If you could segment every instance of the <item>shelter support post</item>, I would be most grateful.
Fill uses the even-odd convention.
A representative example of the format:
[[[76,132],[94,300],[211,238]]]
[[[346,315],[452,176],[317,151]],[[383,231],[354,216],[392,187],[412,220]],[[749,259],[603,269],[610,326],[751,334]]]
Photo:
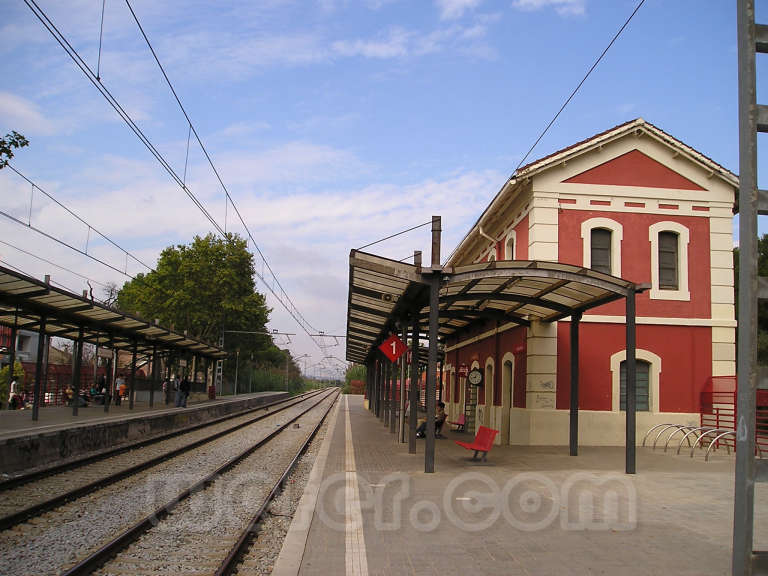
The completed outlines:
[[[578,442],[579,426],[578,422],[579,412],[579,329],[582,313],[576,312],[571,315],[570,334],[570,427],[569,440],[570,456],[578,456]]]
[[[390,370],[390,393],[389,397],[390,415],[389,425],[390,433],[395,433],[396,426],[397,408],[396,397],[397,383],[398,365],[396,361],[391,363]]]
[[[14,372],[16,356],[17,327],[18,317],[18,306],[17,304],[14,316],[14,323],[11,329],[11,335],[9,353],[9,357],[10,365],[8,379],[8,389],[11,390],[11,384],[14,379]]]
[[[155,344],[152,351],[152,368],[150,384],[149,399],[149,406],[153,408],[154,400],[154,393],[156,385],[159,368],[159,360],[157,352],[157,345]]]
[[[406,441],[405,436],[405,419],[406,397],[406,384],[405,386],[407,370],[407,354],[403,354],[400,359],[400,401],[399,424],[399,442],[403,443]],[[407,328],[404,326],[401,331],[402,337],[402,341],[407,344]]]
[[[72,412],[73,416],[78,416],[78,407],[80,399],[80,387],[83,345],[83,339],[84,331],[82,327],[80,327],[78,333],[78,338],[74,341],[73,352],[72,385],[71,386],[73,391],[72,404]]]
[[[628,291],[626,301],[626,426],[625,449],[626,463],[625,470],[626,474],[634,474],[636,470],[636,322],[635,291],[634,287]]]
[[[137,343],[134,339],[132,353],[131,368],[129,384],[129,408],[131,411],[134,407],[135,395],[135,377],[136,371],[137,349]]]
[[[432,216],[432,225],[431,268],[429,312],[429,331],[426,394],[426,417],[427,421],[426,432],[425,467],[425,473],[433,473],[435,468],[435,430],[437,367],[437,354],[439,322],[439,292],[441,276],[440,251],[441,237],[441,216]]]
[[[383,401],[382,420],[385,427],[389,426],[389,412],[390,408],[389,397],[390,367],[390,362],[387,360],[382,360],[383,370]]]
[[[409,453],[416,454],[416,438],[417,420],[418,414],[417,410],[418,398],[418,358],[419,354],[418,345],[418,315],[414,314],[412,320],[411,362],[410,383],[408,392],[409,396]]]
[[[202,357],[203,380],[203,390],[207,395],[208,391],[208,369],[209,359],[206,357]]]
[[[33,394],[32,420],[36,422],[39,418],[39,412],[42,383],[43,365],[43,357],[45,342],[46,316],[41,316],[40,321],[39,336],[38,340],[36,364],[35,379]]]

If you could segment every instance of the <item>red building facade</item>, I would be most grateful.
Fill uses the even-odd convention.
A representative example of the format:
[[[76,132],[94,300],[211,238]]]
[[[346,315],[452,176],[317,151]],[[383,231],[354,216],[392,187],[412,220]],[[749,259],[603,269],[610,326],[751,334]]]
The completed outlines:
[[[638,284],[649,283],[650,289],[637,296],[638,430],[640,437],[654,424],[663,422],[698,423],[701,393],[713,376],[735,375],[735,338],[732,221],[737,178],[720,165],[652,125],[638,118],[520,168],[508,181],[454,253],[447,266],[502,259],[547,260],[595,268]],[[463,411],[475,422],[501,429],[498,442],[518,444],[567,444],[570,367],[569,320],[551,324],[534,324],[528,328],[488,323],[447,342],[443,394],[453,418]],[[625,302],[617,301],[584,313],[580,327],[580,439],[587,444],[623,444],[623,362],[625,358]],[[462,366],[479,368],[485,376],[484,385],[474,391],[460,374]]]

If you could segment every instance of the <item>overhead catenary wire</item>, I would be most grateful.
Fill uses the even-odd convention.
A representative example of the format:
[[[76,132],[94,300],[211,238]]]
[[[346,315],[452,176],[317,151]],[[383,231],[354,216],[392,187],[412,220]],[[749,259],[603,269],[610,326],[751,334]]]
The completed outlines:
[[[196,205],[222,237],[228,238],[226,228],[222,228],[186,185],[184,177],[180,177],[125,110],[83,59],[34,0],[24,0],[29,8],[91,82],[156,159]],[[225,185],[209,154],[203,145],[200,137],[193,125],[168,77],[129,3],[126,2],[140,29],[174,96],[211,167],[225,192],[227,203],[232,203],[233,208],[258,254],[273,279],[272,285],[255,269],[255,274],[308,335],[317,330],[309,323],[290,298],[261,251]],[[313,338],[315,345],[322,346]],[[279,289],[275,290],[275,283]]]
[[[286,292],[257,243],[240,212],[212,159],[174,87],[146,33],[140,21],[129,0],[124,0],[140,32],[189,126],[190,131],[194,135],[199,146],[225,194],[225,233],[227,228],[226,221],[227,208],[230,203],[234,211],[259,256],[277,285],[282,295],[291,306],[286,306],[281,297],[274,291],[274,286],[269,286],[262,274],[256,273],[265,285],[298,323],[307,334],[311,337],[310,331],[317,331],[300,312]]]
[[[114,241],[105,234],[84,219],[52,195],[46,191],[20,171],[10,164],[6,166],[28,183],[32,185],[34,189],[39,191],[72,216],[91,230],[96,233],[124,254],[151,272],[153,268]],[[28,223],[31,228],[31,216]]]
[[[645,1],[646,0],[640,0],[636,7],[613,37],[606,47],[592,65],[577,86],[571,93],[554,116],[550,121],[518,164],[513,173],[517,171],[524,163],[532,152],[579,90],[621,34],[628,25]]]
[[[540,134],[519,162],[510,176],[507,181],[512,180],[517,172],[524,164],[530,155],[574,97],[625,29],[645,2],[645,0],[640,0],[632,12],[612,38],[608,44],[588,70],[584,76]],[[450,261],[460,244],[451,251],[444,263]]]

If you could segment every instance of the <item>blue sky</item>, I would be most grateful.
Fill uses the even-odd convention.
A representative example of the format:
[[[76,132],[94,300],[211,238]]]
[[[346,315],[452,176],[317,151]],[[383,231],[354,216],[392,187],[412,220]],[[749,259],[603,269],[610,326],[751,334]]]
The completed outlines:
[[[345,333],[348,250],[439,215],[443,217],[445,255],[456,245],[636,5],[638,0],[371,0],[168,2],[131,2],[204,143],[261,248],[292,300],[312,325],[328,333]],[[0,32],[0,134],[17,129],[32,143],[16,155],[13,166],[150,264],[164,247],[210,231],[210,225],[94,89],[22,1],[2,0]],[[536,158],[640,115],[733,171],[738,172],[737,63],[735,3],[712,0],[648,0],[530,158]],[[102,82],[125,107],[179,174],[184,172],[188,128],[123,1],[107,1],[100,67]],[[90,67],[97,69],[101,1],[38,2]],[[2,218],[2,241],[57,261],[100,282],[123,282],[126,278]],[[223,192],[193,142],[187,167],[188,186],[223,225],[225,216]],[[36,194],[31,223],[84,248],[88,229]],[[0,243],[0,259],[35,275],[52,274],[55,280],[79,292],[86,281]],[[0,172],[0,209],[27,221],[31,187],[7,169]],[[399,259],[429,246],[428,228],[377,246],[376,252]],[[302,332],[272,298],[274,329]],[[306,337],[296,336],[290,347],[296,355],[310,353],[317,362],[323,355]],[[125,258],[91,240],[89,250],[122,268]],[[758,98],[766,67],[761,59],[758,74]],[[343,359],[343,345],[327,351]],[[228,228],[239,232],[229,210]],[[768,19],[758,1],[758,21]]]

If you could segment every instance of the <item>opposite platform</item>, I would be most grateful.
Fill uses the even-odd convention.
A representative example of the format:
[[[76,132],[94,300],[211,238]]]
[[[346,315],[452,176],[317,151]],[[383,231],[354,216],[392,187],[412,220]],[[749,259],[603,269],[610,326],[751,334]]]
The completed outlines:
[[[0,473],[4,476],[61,463],[87,455],[91,455],[118,446],[150,438],[244,410],[289,396],[287,392],[260,392],[252,394],[224,397],[214,400],[204,400],[194,403],[185,408],[176,408],[157,401],[152,408],[142,403],[136,403],[133,410],[129,410],[127,400],[119,406],[109,406],[109,412],[104,412],[103,404],[78,408],[78,416],[72,416],[72,407],[41,407],[39,421],[31,421],[31,410],[0,411]]]
[[[448,439],[437,441],[435,474],[424,474],[424,440],[418,441],[418,455],[408,454],[407,445],[398,444],[381,421],[364,409],[361,396],[344,397],[332,431],[326,437],[328,453],[303,550],[292,550],[294,573],[305,575],[348,574],[374,575],[486,573],[512,575],[673,574],[730,574],[733,502],[734,457],[721,451],[705,463],[701,453],[692,458],[638,447],[637,475],[624,475],[624,448],[582,447],[578,457],[569,457],[567,447],[494,446],[486,463],[472,462],[471,453],[454,444],[453,439],[468,439],[471,435],[448,432]],[[763,485],[756,486],[756,548],[768,548],[768,493]],[[278,562],[275,573],[287,576],[286,564]]]

